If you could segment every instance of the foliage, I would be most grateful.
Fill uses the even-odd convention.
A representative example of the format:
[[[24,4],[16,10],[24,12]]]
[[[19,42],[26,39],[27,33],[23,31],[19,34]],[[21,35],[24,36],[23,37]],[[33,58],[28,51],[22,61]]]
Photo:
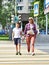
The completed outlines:
[[[35,1],[31,3],[34,9],[34,2],[40,1],[39,2],[39,11],[38,22],[40,29],[45,29],[46,25],[45,22],[46,24],[45,18],[46,20],[44,13],[44,0],[33,0]],[[29,12],[31,13],[29,14],[33,14],[29,16],[35,17],[34,16],[34,10],[33,10]]]
[[[11,22],[11,13],[14,13],[14,10],[12,6],[12,2],[10,1],[4,4],[2,4],[3,0],[0,0],[0,21],[3,26],[3,28],[6,24]]]

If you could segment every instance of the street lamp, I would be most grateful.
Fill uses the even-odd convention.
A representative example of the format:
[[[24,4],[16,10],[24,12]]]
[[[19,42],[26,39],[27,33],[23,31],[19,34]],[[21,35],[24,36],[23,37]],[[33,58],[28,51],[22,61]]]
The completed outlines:
[[[19,21],[21,24],[21,30],[22,28],[22,24],[21,17],[23,16],[19,15],[18,14]]]
[[[14,23],[14,15],[11,15],[11,23]]]
[[[17,0],[15,0],[15,16],[18,14],[16,13],[17,11]]]

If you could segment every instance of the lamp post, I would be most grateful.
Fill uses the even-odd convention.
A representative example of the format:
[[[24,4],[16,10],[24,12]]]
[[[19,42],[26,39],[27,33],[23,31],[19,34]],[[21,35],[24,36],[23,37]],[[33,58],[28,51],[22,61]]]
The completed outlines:
[[[15,16],[18,14],[16,13],[17,11],[17,0],[15,0]]]

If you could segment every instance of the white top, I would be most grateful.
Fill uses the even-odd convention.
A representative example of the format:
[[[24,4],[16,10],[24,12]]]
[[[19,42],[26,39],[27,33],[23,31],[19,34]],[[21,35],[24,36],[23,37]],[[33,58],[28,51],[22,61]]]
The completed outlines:
[[[19,34],[23,31],[22,30],[21,28],[16,28],[16,26],[13,30],[14,36],[14,38],[21,38],[21,34]]]
[[[34,28],[33,27],[33,24],[30,24],[30,29]]]

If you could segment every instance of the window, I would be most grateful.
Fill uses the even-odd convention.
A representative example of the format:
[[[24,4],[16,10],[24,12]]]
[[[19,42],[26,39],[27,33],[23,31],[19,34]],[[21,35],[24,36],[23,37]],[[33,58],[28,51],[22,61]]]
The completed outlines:
[[[18,5],[17,10],[22,10],[23,8],[23,6],[19,6]]]
[[[33,6],[29,6],[28,9],[31,10],[33,9]]]
[[[11,1],[13,0],[9,0],[7,1]]]
[[[28,0],[29,2],[33,2],[35,0]]]
[[[17,0],[17,2],[22,2],[24,0]]]

